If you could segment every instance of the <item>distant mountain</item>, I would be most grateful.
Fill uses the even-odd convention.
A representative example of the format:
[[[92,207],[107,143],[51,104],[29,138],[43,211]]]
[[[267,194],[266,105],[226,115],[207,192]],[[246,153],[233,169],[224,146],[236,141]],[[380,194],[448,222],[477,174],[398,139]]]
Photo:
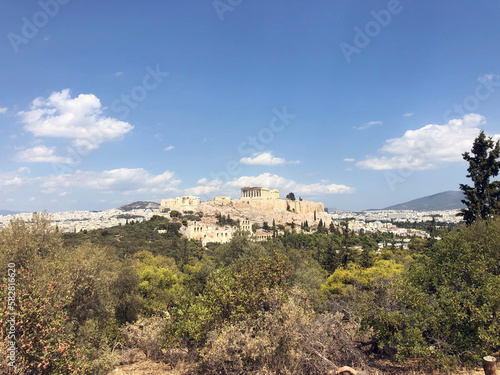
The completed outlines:
[[[150,209],[157,210],[160,206],[160,204],[155,202],[139,201],[131,203],[130,203],[119,207],[117,208],[123,211],[130,211],[134,209]]]
[[[15,215],[21,213],[21,211],[16,211],[4,210],[0,210],[0,215],[2,216],[11,215]]]
[[[461,201],[463,198],[463,193],[460,191],[447,191],[444,192],[424,197],[409,201],[404,203],[398,204],[385,208],[385,210],[413,210],[417,211],[430,210],[450,210],[464,208],[465,206]]]

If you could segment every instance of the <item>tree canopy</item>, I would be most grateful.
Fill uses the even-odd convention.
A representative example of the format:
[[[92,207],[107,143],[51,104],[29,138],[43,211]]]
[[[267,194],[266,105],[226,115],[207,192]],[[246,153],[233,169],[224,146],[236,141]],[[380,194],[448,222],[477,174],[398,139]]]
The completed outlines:
[[[500,181],[492,181],[490,180],[498,175],[500,168],[500,142],[494,142],[491,136],[487,138],[483,130],[475,140],[471,152],[464,152],[463,157],[469,164],[467,177],[473,181],[473,187],[466,184],[460,184],[460,188],[464,193],[465,199],[461,201],[467,206],[460,211],[467,225],[470,225],[479,219],[486,220],[496,215],[500,210]]]

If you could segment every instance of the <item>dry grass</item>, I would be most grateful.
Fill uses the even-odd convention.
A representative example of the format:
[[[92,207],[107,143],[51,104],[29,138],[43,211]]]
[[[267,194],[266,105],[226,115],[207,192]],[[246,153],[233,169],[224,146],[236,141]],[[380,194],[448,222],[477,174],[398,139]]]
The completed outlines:
[[[187,375],[192,373],[193,365],[188,365],[183,362],[179,362],[173,367],[168,364],[155,362],[150,360],[146,360],[131,364],[119,366],[115,370],[111,371],[108,375]]]

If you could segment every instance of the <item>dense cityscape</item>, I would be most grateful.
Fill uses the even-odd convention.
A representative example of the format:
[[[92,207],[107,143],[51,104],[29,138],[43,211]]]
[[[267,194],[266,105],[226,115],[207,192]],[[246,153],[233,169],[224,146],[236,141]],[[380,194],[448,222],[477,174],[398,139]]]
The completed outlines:
[[[400,210],[371,210],[358,212],[346,211],[334,211],[329,214],[336,226],[347,220],[350,229],[357,232],[363,231],[368,232],[378,231],[388,233],[393,233],[398,236],[422,236],[426,233],[415,229],[399,228],[392,222],[406,222],[410,223],[429,222],[434,218],[438,225],[456,224],[461,221],[461,217],[457,216],[458,210],[428,211]],[[47,214],[53,225],[63,232],[76,232],[124,225],[131,221],[140,221],[149,220],[153,215],[158,214],[158,210],[152,209],[135,209],[125,211],[119,208],[100,211],[71,211]],[[0,227],[6,227],[12,219],[20,218],[27,221],[32,217],[32,213],[20,213],[18,214],[0,216]]]

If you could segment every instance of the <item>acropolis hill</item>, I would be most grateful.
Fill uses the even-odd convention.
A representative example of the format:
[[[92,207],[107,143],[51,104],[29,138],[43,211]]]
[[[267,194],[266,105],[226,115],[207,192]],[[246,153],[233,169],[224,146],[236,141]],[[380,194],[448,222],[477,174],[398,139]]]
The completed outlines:
[[[210,242],[226,242],[232,237],[232,233],[239,229],[250,231],[254,223],[261,227],[266,222],[271,226],[274,220],[276,225],[283,225],[287,229],[291,230],[293,226],[300,229],[300,225],[306,221],[311,228],[315,228],[321,219],[325,225],[329,225],[332,219],[324,210],[323,203],[301,200],[279,199],[279,190],[271,190],[266,188],[250,186],[241,188],[242,196],[238,199],[232,199],[228,196],[215,196],[212,201],[201,202],[200,198],[195,196],[185,196],[172,199],[163,199],[159,209],[160,213],[166,215],[173,210],[185,213],[202,213],[202,218],[198,221],[188,222],[187,227],[181,228],[187,237],[201,240],[205,243]],[[240,228],[224,226],[218,226],[216,217],[220,214],[235,220],[240,220]],[[258,231],[252,234],[258,240],[265,239],[273,234]]]

